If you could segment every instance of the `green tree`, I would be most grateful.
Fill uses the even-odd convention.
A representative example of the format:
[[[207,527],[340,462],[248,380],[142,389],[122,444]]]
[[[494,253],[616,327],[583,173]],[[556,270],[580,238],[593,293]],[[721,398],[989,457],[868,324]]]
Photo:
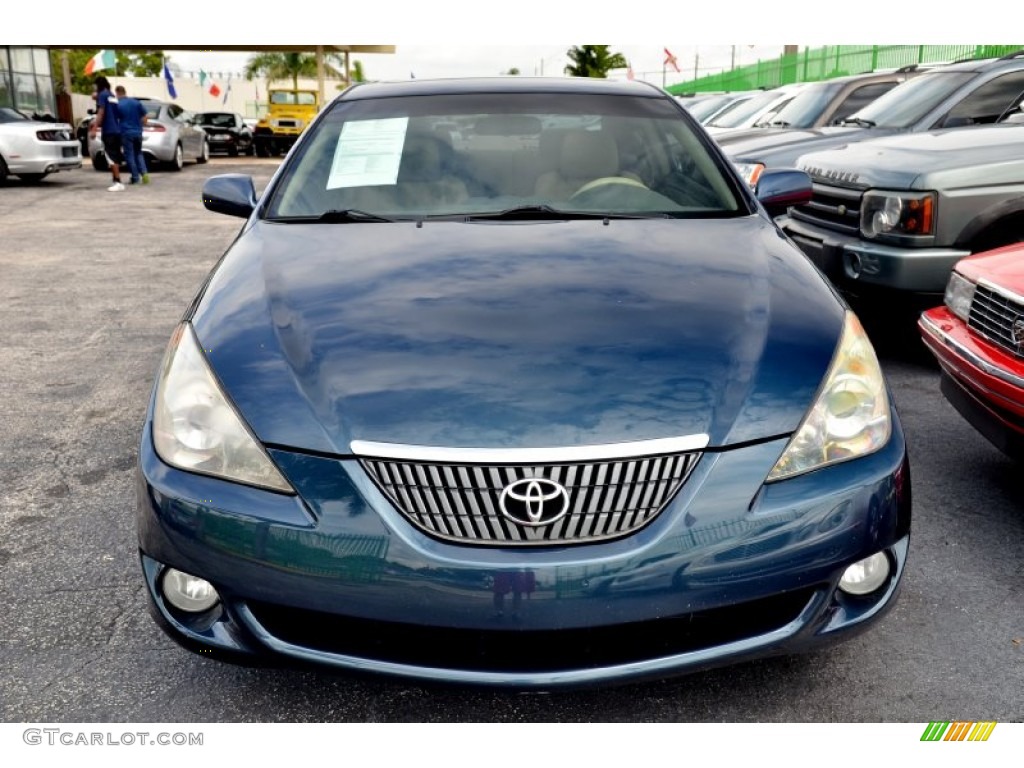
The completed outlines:
[[[570,76],[581,77],[606,78],[609,70],[621,68],[626,68],[628,64],[624,56],[620,53],[611,53],[608,45],[584,45],[582,46],[574,46],[567,51],[567,55],[572,63],[565,67],[565,73]]]
[[[351,63],[351,81],[354,83],[367,82],[367,80],[361,60],[356,60]]]
[[[517,67],[512,67],[504,74],[511,75],[520,75],[521,73],[519,68]]]
[[[294,89],[298,89],[298,78],[315,78],[317,74],[316,56],[312,54],[293,52],[271,52],[255,54],[248,59],[244,71],[245,77],[250,80],[263,75],[268,81],[291,79]],[[325,71],[333,77],[345,77],[337,70],[337,56],[333,54],[325,54]]]
[[[161,76],[164,58],[159,51],[155,52],[133,53],[115,52],[115,69],[95,73],[91,75],[84,74],[85,67],[89,60],[98,53],[99,49],[72,49],[66,50],[50,49],[51,72],[58,88],[62,88],[63,82],[62,57],[67,54],[71,79],[71,90],[75,93],[88,94],[92,92],[95,77],[101,73],[109,78],[128,75],[139,77]]]

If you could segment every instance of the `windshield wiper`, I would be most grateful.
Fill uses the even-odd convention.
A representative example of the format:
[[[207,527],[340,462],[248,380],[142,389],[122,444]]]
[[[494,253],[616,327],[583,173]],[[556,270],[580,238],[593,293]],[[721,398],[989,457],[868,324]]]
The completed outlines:
[[[468,214],[464,217],[464,221],[487,220],[560,220],[583,219],[628,219],[663,218],[667,215],[662,213],[648,214],[630,214],[603,212],[571,211],[561,211],[549,205],[523,205],[495,212],[488,212]]]
[[[873,128],[878,124],[874,121],[852,116],[840,120],[840,125],[844,126],[848,124],[854,124],[862,127]]]
[[[396,220],[357,209],[350,208],[348,209],[337,209],[327,211],[314,220],[321,223],[354,223],[393,222]]]

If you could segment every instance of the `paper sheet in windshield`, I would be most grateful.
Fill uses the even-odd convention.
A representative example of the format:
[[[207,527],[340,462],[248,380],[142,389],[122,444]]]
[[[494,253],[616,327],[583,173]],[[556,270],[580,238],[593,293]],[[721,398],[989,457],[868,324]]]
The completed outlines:
[[[396,184],[408,123],[408,117],[345,122],[336,147],[327,185],[328,189],[365,186]]]

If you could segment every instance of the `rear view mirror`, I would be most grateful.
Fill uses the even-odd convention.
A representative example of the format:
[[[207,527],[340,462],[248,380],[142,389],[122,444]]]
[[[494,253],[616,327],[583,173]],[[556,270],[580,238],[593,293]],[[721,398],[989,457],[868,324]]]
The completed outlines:
[[[784,214],[789,207],[804,204],[810,201],[812,196],[812,182],[810,176],[804,171],[792,169],[765,169],[756,183],[755,193],[758,199],[772,218]]]
[[[209,178],[204,184],[202,192],[202,200],[204,205],[208,210],[233,216],[248,218],[256,207],[257,201],[253,180],[251,176],[239,174],[224,174]]]

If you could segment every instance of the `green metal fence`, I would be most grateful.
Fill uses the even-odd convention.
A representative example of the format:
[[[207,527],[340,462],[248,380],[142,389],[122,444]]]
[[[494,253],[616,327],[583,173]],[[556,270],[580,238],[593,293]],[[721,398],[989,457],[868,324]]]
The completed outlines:
[[[1019,45],[905,45],[901,46],[827,46],[803,51],[724,72],[669,86],[665,89],[671,94],[745,90],[776,87],[783,84],[820,80],[878,70],[892,69],[917,64],[946,63],[966,59],[978,59],[1000,57],[1024,48]]]

